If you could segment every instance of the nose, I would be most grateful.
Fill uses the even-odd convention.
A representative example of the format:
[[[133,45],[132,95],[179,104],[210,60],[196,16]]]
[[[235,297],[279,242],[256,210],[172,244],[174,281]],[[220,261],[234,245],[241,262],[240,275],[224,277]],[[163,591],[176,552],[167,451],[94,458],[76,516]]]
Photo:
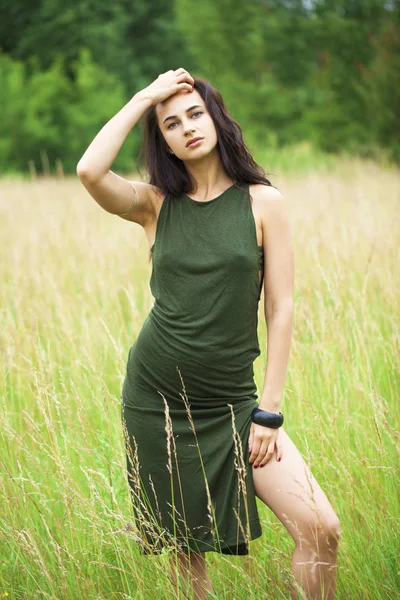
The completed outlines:
[[[195,132],[195,128],[193,125],[193,123],[188,120],[183,123],[184,135],[186,136],[187,134],[191,132]]]

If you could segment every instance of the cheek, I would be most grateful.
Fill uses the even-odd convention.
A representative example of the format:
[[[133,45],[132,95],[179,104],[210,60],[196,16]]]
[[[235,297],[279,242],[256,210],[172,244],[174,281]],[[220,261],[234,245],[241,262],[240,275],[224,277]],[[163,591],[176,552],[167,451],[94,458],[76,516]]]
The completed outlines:
[[[165,134],[163,135],[166,145],[172,149],[174,149],[174,146],[176,146],[176,136],[174,136],[174,134],[173,130],[167,134]]]
[[[212,125],[209,130],[209,132],[207,135],[208,139],[210,140],[211,144],[213,147],[217,144],[218,140],[217,132],[216,131],[213,125]]]
[[[217,134],[213,121],[212,122],[211,118],[207,124],[207,130],[209,137],[216,140],[217,138]]]

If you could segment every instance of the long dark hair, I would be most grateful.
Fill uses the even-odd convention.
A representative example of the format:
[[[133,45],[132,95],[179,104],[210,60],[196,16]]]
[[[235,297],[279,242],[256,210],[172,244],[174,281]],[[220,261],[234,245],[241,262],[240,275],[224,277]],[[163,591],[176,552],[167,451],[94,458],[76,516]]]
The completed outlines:
[[[199,92],[214,123],[218,138],[217,146],[219,150],[223,167],[229,177],[234,181],[235,185],[242,183],[272,185],[261,166],[254,161],[244,141],[241,128],[237,122],[229,115],[220,92],[211,85],[209,81],[201,78],[194,78],[194,88]],[[145,166],[150,178],[149,183],[158,187],[164,195],[175,197],[192,190],[192,183],[183,161],[168,151],[168,147],[158,125],[155,105],[151,105],[145,112],[143,116],[143,142],[141,152],[145,157]]]

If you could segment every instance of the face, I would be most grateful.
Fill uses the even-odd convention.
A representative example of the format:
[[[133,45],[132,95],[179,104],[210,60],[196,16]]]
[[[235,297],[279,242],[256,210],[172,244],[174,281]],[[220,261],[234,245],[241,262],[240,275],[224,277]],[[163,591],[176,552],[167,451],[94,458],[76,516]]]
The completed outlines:
[[[211,152],[217,144],[217,133],[212,119],[201,96],[197,90],[190,92],[182,91],[168,98],[163,102],[156,105],[156,110],[159,128],[170,150],[180,159],[184,161],[198,160]],[[187,142],[198,137],[203,139],[194,145],[186,146]]]

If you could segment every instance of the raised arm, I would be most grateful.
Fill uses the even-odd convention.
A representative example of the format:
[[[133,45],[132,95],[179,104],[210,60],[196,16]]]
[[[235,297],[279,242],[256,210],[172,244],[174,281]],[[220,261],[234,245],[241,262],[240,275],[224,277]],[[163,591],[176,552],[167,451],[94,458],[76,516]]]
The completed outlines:
[[[164,100],[171,95],[183,89],[191,90],[194,80],[185,69],[181,68],[174,71],[169,71],[161,75],[150,85],[137,93],[116,115],[111,118],[95,137],[81,158],[77,166],[77,175],[90,194],[103,209],[110,213],[117,215],[146,227],[155,218],[155,202],[156,196],[159,191],[156,187],[144,182],[134,181],[129,181],[110,170],[111,166],[130,131],[134,127],[148,107]]]

